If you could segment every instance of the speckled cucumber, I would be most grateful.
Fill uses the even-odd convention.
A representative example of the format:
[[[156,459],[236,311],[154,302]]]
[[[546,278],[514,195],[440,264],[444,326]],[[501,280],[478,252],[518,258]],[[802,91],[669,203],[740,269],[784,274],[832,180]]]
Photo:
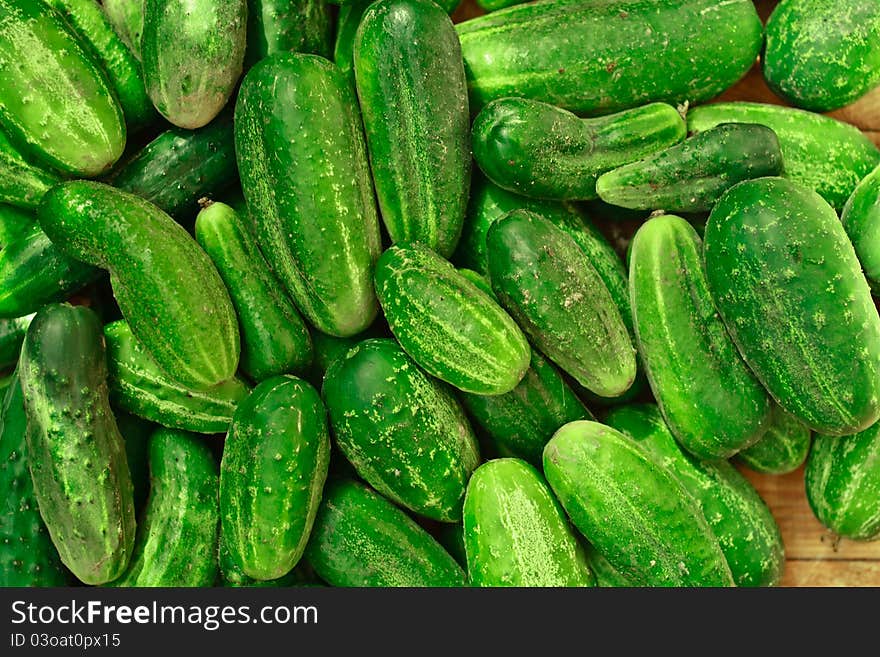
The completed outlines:
[[[334,15],[330,3],[325,0],[247,0],[248,14],[247,48],[245,58],[246,70],[262,59],[278,52],[298,52],[314,54],[329,58],[332,54],[333,42]]]
[[[144,18],[144,0],[102,0],[101,5],[108,19],[116,32],[129,48],[138,60],[140,60],[141,40]]]
[[[736,460],[755,472],[774,475],[785,474],[794,471],[805,462],[811,446],[812,433],[808,427],[774,403],[769,425],[759,441],[737,453]]]
[[[305,555],[320,578],[332,586],[343,587],[462,587],[468,579],[462,569],[435,539],[397,507],[374,491],[355,481],[341,479],[327,482]]]
[[[284,588],[302,586],[320,586],[324,584],[314,574],[310,565],[302,560],[290,571],[282,577],[271,580],[260,580],[249,577],[242,571],[240,567],[232,561],[229,550],[221,536],[219,547],[219,562],[221,577],[217,585],[221,584],[225,587],[242,588]]]
[[[485,175],[501,187],[530,197],[561,200],[584,200],[597,198],[596,180],[604,172],[643,158],[682,141],[686,135],[685,121],[674,107],[663,103],[654,103],[598,118],[581,118],[570,112],[546,103],[522,98],[503,98],[486,105],[475,118],[473,126],[473,152],[475,160]]]
[[[353,57],[355,37],[365,10],[376,0],[352,0],[343,4],[339,8],[337,19],[336,32],[332,59],[337,66],[351,82],[353,87],[355,84],[354,61]]]
[[[37,165],[23,154],[10,140],[3,130],[0,130],[0,203],[6,203],[19,208],[26,209],[35,208],[44,194],[49,188],[60,180],[59,174],[46,167]]]
[[[261,61],[244,78],[235,110],[235,144],[244,193],[261,250],[306,319],[321,332],[342,337],[357,334],[369,326],[378,312],[372,281],[373,266],[381,250],[379,225],[355,92],[338,69],[320,56],[299,54],[276,54]]]
[[[417,514],[439,521],[454,522],[461,520],[461,510],[468,479],[481,460],[476,439],[460,405],[445,385],[425,374],[393,339],[369,339],[355,346],[331,365],[324,378],[322,395],[326,403],[336,443],[361,477],[380,493]]]
[[[597,550],[591,545],[585,542],[584,550],[587,563],[596,580],[596,585],[601,588],[630,588],[647,586],[636,578],[622,573],[609,563],[607,559]]]
[[[793,181],[770,177],[739,183],[724,194],[711,213],[705,232],[705,262],[708,285],[718,310],[747,365],[780,406],[817,432],[839,435],[852,434],[867,428],[880,418],[880,319],[852,245],[835,212],[818,194]]]
[[[860,181],[844,206],[840,216],[841,221],[852,243],[867,280],[875,292],[880,291],[880,165]]]
[[[54,187],[42,200],[38,214],[40,224],[55,244],[69,255],[110,271],[110,280],[116,300],[133,333],[169,378],[194,389],[210,388],[232,377],[237,367],[240,347],[236,315],[227,291],[211,260],[186,231],[169,216],[154,205],[136,196],[97,182],[75,181]]]
[[[19,365],[19,372],[27,417],[27,451],[34,489],[40,512],[62,561],[78,579],[87,584],[101,584],[117,578],[125,569],[131,557],[136,525],[132,485],[123,441],[110,407],[106,381],[107,371],[101,327],[97,315],[88,308],[52,303],[39,311],[28,329]]]
[[[0,369],[6,368],[13,365],[17,362],[22,344],[28,327],[33,318],[33,313],[22,317],[7,319],[0,319]]]

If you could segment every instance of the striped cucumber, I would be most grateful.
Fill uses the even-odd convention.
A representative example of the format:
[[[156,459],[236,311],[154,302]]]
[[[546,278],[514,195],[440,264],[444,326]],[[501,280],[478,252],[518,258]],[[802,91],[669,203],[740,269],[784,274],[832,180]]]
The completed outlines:
[[[245,65],[246,69],[268,56],[280,52],[298,52],[314,54],[329,58],[332,54],[334,18],[331,6],[326,0],[247,0],[248,8],[248,26]]]
[[[840,216],[841,221],[852,243],[861,266],[870,285],[875,292],[880,291],[880,165],[860,181],[844,206]]]
[[[4,131],[0,128],[0,203],[6,203],[20,208],[29,209],[35,208],[46,191],[60,180],[59,174],[45,167],[37,165],[23,154],[9,139]]]
[[[144,14],[144,0],[100,0],[103,10],[114,29],[138,60],[140,60],[141,38],[143,30]]]
[[[737,453],[736,460],[757,473],[776,475],[792,472],[804,463],[809,452],[812,440],[812,433],[808,427],[774,403],[771,413],[770,424],[759,441]]]
[[[0,319],[0,370],[14,365],[18,361],[20,350],[28,327],[33,318],[34,314],[30,314],[22,317],[6,319]]]

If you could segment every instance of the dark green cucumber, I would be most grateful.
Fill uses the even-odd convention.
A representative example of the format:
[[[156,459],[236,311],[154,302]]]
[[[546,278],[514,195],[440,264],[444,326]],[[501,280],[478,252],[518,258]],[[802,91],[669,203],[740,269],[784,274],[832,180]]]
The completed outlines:
[[[384,253],[376,265],[375,280],[376,292],[392,333],[412,359],[430,374],[463,391],[479,394],[501,394],[511,391],[523,377],[529,365],[530,347],[522,332],[513,320],[494,299],[456,271],[452,265],[423,245],[392,246]]]
[[[22,317],[7,319],[0,319],[0,369],[4,369],[15,364],[17,362],[22,344],[28,327],[34,315],[30,314]]]
[[[860,181],[844,206],[840,216],[843,225],[852,243],[862,268],[869,283],[875,292],[880,291],[880,165]]]
[[[435,536],[440,545],[449,553],[462,568],[467,569],[467,564],[466,551],[464,543],[463,523],[446,523],[441,525]]]
[[[431,0],[378,0],[365,11],[356,35],[353,54],[358,97],[364,123],[374,183],[383,222],[393,242],[420,242],[448,258],[458,242],[467,206],[471,167],[470,124],[467,89],[458,36],[446,12]]]
[[[125,441],[126,455],[133,486],[133,496],[136,513],[140,513],[147,500],[150,486],[149,475],[149,446],[150,438],[157,428],[154,423],[126,412],[113,405],[111,391],[111,404],[118,428]]]
[[[819,114],[782,106],[745,102],[711,104],[694,108],[688,112],[688,130],[692,133],[702,132],[720,124],[734,122],[766,125],[775,132],[779,140],[785,168],[785,177],[811,188],[837,209],[842,208],[857,184],[880,163],[880,150],[856,127]]]
[[[852,434],[867,428],[880,418],[880,319],[853,248],[835,212],[818,194],[799,184],[780,178],[765,178],[739,183],[724,194],[710,215],[705,234],[705,263],[709,288],[719,312],[746,363],[779,405],[817,432],[839,435]]]
[[[123,441],[110,407],[106,380],[107,368],[101,327],[97,315],[89,309],[62,304],[50,304],[40,309],[29,328],[22,351],[19,370],[27,417],[27,450],[35,494],[42,517],[63,563],[85,584],[101,584],[117,578],[125,569],[131,557],[136,525],[132,484]]]
[[[518,459],[496,459],[483,464],[475,471],[468,484],[464,507],[464,537],[470,583],[475,586],[492,587],[581,587],[595,585],[595,578],[586,563],[584,554],[564,513],[541,475],[530,465]]]
[[[8,204],[0,202],[0,249],[28,235],[31,231],[33,226],[37,224],[35,215],[30,211]]]
[[[353,57],[355,37],[365,10],[376,0],[352,0],[343,4],[338,11],[336,32],[332,59],[337,66],[350,81],[353,86],[355,85],[354,56]]]
[[[607,171],[650,155],[682,141],[686,135],[686,125],[678,111],[668,104],[654,103],[598,118],[581,118],[568,111],[543,102],[519,98],[504,98],[489,103],[478,113],[473,126],[473,151],[475,160],[485,175],[498,185],[510,191],[536,198],[563,200],[584,200],[597,198],[596,181],[600,175]]]
[[[324,585],[314,573],[310,565],[303,559],[290,571],[282,577],[272,580],[260,580],[249,577],[243,572],[239,566],[232,561],[229,550],[221,536],[219,547],[219,564],[221,572],[221,582],[223,587],[244,588],[283,588],[303,586],[319,586]]]
[[[214,387],[203,390],[193,390],[182,385],[167,376],[133,335],[129,326],[123,319],[104,326],[109,372],[108,381],[112,403],[128,412],[166,427],[207,434],[225,433],[228,429],[237,405],[250,394],[250,388],[236,376]]]
[[[480,461],[479,449],[472,430],[458,401],[444,385],[425,374],[393,339],[369,339],[355,346],[331,365],[325,376],[322,391],[337,445],[361,477],[381,494],[415,513],[438,521],[456,522],[461,520],[462,505],[468,480]]]
[[[514,210],[492,224],[487,235],[488,265],[492,286],[502,305],[530,337],[536,348],[593,393],[608,397],[620,395],[632,385],[636,375],[636,357],[631,338],[607,287],[583,251],[570,235],[539,215],[525,210]]]
[[[329,465],[330,442],[325,408],[317,391],[310,384],[288,375],[267,379],[237,408],[223,451],[220,480],[221,532],[231,561],[249,577],[264,580],[276,579],[288,573],[299,561],[306,546],[318,508]]]
[[[269,268],[248,228],[231,207],[222,203],[214,203],[207,206],[199,213],[195,225],[195,238],[212,259],[228,289],[238,317],[241,337],[240,369],[255,382],[280,374],[302,372],[312,361],[312,348],[310,334],[298,312]]]
[[[139,61],[140,59],[141,41],[144,19],[144,0],[101,0],[103,10],[114,29]]]
[[[56,186],[44,197],[39,209],[40,224],[55,244],[69,255],[109,271],[114,295],[134,334],[169,378],[196,389],[207,389],[232,377],[238,364],[240,346],[236,315],[227,291],[211,260],[186,231],[169,216],[154,205],[136,196],[97,182],[76,181]]]
[[[732,575],[718,541],[704,517],[699,504],[669,469],[617,430],[595,422],[580,421],[566,424],[556,432],[544,450],[544,473],[552,489],[576,527],[616,570],[649,586],[733,586]]]
[[[324,375],[334,361],[345,354],[351,348],[368,338],[387,337],[388,331],[382,331],[380,327],[375,324],[363,332],[351,337],[340,337],[332,336],[316,331],[311,332],[314,354],[313,369],[321,382]]]
[[[544,0],[508,8],[457,24],[470,88],[472,105],[478,108],[496,98],[515,96],[543,101],[582,114],[602,115],[655,101],[677,104],[687,101],[697,103],[713,97],[734,84],[754,63],[764,40],[761,22],[750,0],[631,0],[605,0],[597,3],[578,0]]]
[[[261,250],[306,319],[321,332],[342,337],[357,334],[369,326],[378,312],[372,281],[373,266],[381,250],[379,225],[355,92],[338,69],[320,56],[297,54],[277,54],[264,59],[246,74],[235,108],[235,143],[243,190]]]
[[[245,68],[249,68],[263,58],[279,52],[298,52],[314,54],[329,58],[332,54],[334,21],[331,6],[326,0],[247,0],[248,16],[247,48],[245,58]]]
[[[655,210],[660,209],[670,212],[709,212],[724,191],[740,181],[766,176],[778,176],[783,174],[783,161],[777,137],[771,129],[760,124],[723,124],[697,134],[681,143],[603,174],[596,182],[597,195],[607,203],[632,209]]]
[[[10,141],[8,136],[0,128],[0,203],[7,203],[13,206],[25,209],[35,208],[46,191],[61,179],[58,174],[45,167],[38,166],[24,156],[20,150]]]
[[[0,126],[21,148],[38,162],[75,176],[86,177],[97,175],[109,169],[122,154],[126,141],[126,131],[123,113],[112,86],[100,64],[67,24],[64,17],[43,1],[25,0],[0,0]]]
[[[336,587],[460,587],[466,585],[466,577],[461,568],[436,540],[397,507],[364,485],[348,480],[334,480],[327,483],[305,555],[321,579]]]
[[[770,424],[758,442],[742,450],[736,456],[736,460],[756,472],[775,475],[784,474],[794,471],[804,463],[809,452],[812,440],[812,433],[808,427],[774,403],[771,413]]]

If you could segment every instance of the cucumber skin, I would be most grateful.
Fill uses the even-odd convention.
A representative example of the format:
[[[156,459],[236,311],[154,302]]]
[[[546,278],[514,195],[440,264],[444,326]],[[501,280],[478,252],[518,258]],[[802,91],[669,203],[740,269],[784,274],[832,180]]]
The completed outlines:
[[[325,0],[247,0],[248,8],[248,21],[247,44],[244,67],[248,69],[262,59],[278,52],[298,52],[315,54],[329,59],[332,53],[334,21],[330,3]]]
[[[586,560],[589,567],[593,573],[596,580],[596,586],[603,588],[627,588],[644,587],[645,585],[634,578],[623,574],[613,567],[601,553],[587,542],[584,548]]]
[[[0,128],[0,202],[24,209],[31,209],[35,208],[46,191],[60,180],[59,174],[45,167],[38,166],[29,159],[10,141],[8,136]]]
[[[462,505],[469,478],[480,462],[479,448],[472,430],[459,403],[444,385],[425,374],[394,340],[388,339],[370,339],[362,342],[334,361],[325,375],[322,391],[337,445],[361,477],[380,494],[419,515],[443,522],[461,521]]]
[[[724,194],[711,213],[706,229],[704,247],[707,281],[718,310],[747,365],[780,406],[817,432],[841,435],[856,433],[875,423],[880,415],[880,320],[852,246],[835,212],[817,193],[783,178],[763,178],[739,183]],[[841,299],[847,300],[841,313]]]
[[[595,579],[586,562],[584,554],[562,509],[542,477],[534,467],[518,459],[496,459],[480,465],[469,481],[464,506],[464,537],[469,578],[472,586],[495,587],[577,587],[594,586]]]
[[[136,514],[140,514],[148,498],[150,485],[149,468],[149,442],[153,432],[157,429],[157,425],[147,420],[128,413],[114,405],[111,391],[111,404],[120,434],[124,437],[126,455],[133,486],[133,497]]]
[[[840,216],[841,221],[852,243],[866,277],[874,292],[880,291],[880,250],[878,246],[880,238],[880,165],[860,181],[844,206]]]
[[[806,461],[812,441],[812,433],[809,428],[774,403],[772,408],[770,424],[761,439],[749,447],[737,453],[736,461],[758,473],[774,475],[786,474],[794,471]]]
[[[354,57],[354,48],[355,36],[365,10],[376,0],[352,0],[343,4],[339,7],[332,59],[337,66],[350,81],[353,87],[355,86]]]
[[[372,280],[373,267],[381,251],[379,224],[357,102],[353,90],[339,70],[329,62],[315,55],[277,54],[264,59],[245,75],[235,109],[235,144],[244,193],[261,250],[306,319],[319,331],[340,337],[354,335],[369,327],[378,311]],[[310,139],[319,133],[324,141]],[[348,209],[343,214],[336,210],[339,206]]]
[[[733,578],[717,539],[702,514],[698,503],[667,468],[639,448],[627,437],[614,429],[595,422],[581,421],[565,425],[556,432],[544,450],[544,473],[551,487],[574,524],[596,549],[623,575],[634,578],[648,586],[732,586]],[[639,486],[630,486],[631,481],[639,481]]]
[[[50,304],[39,311],[29,327],[20,359],[19,370],[27,418],[27,446],[30,470],[41,515],[63,562],[79,580],[87,584],[100,584],[113,580],[124,571],[131,557],[136,525],[132,485],[124,444],[110,407],[106,382],[107,371],[101,328],[97,315],[89,309],[62,304]]]
[[[238,365],[240,345],[236,315],[227,291],[211,260],[186,231],[169,216],[154,205],[136,196],[97,182],[75,181],[56,186],[43,198],[38,213],[40,224],[55,244],[70,256],[109,270],[114,295],[134,334],[168,377],[196,390],[204,390],[232,377]]]
[[[144,0],[101,0],[102,7],[113,28],[138,60],[140,61],[141,57],[140,49],[144,18]]]
[[[220,488],[221,532],[231,561],[249,577],[262,580],[276,579],[288,573],[300,560],[313,525],[329,468],[330,440],[325,409],[317,391],[308,383],[290,375],[265,379],[237,408],[225,443],[221,465]]]
[[[32,212],[26,209],[19,208],[13,205],[0,202],[0,249],[26,236],[30,233],[33,226],[37,225],[36,217]]]
[[[7,319],[0,319],[0,370],[15,365],[18,360],[21,347],[28,327],[34,315],[30,314],[22,317]]]
[[[602,117],[583,119],[568,111],[543,102],[519,98],[502,98],[489,103],[478,113],[473,126],[473,145],[474,159],[487,177],[501,187],[526,196],[551,200],[587,200],[597,198],[596,181],[604,172],[643,158],[682,141],[686,135],[686,124],[675,107],[662,103],[653,103]]]
[[[436,540],[397,507],[364,485],[351,480],[334,480],[327,483],[307,548],[305,556],[320,578],[332,586],[343,587],[460,587],[466,585],[467,579],[461,568]]]
[[[392,333],[410,357],[430,374],[463,391],[479,394],[503,394],[510,391],[520,382],[529,366],[530,348],[525,336],[513,320],[494,299],[456,271],[454,267],[427,247],[414,245],[394,245],[383,253],[376,266],[375,279],[376,292]]]

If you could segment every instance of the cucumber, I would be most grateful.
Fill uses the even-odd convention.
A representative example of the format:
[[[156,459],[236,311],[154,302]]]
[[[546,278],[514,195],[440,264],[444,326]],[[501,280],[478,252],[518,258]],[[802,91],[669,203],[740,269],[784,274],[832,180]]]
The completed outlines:
[[[330,442],[325,409],[317,391],[310,384],[287,374],[265,380],[237,408],[224,446],[220,478],[221,533],[231,561],[249,577],[262,580],[276,579],[288,573],[300,560],[315,519],[329,465]]]
[[[354,61],[354,48],[355,36],[365,10],[376,0],[352,0],[341,5],[338,12],[336,32],[332,59],[337,66],[350,81],[353,87],[355,84]]]
[[[108,383],[113,404],[135,415],[167,427],[198,433],[213,434],[226,433],[238,404],[249,395],[250,389],[240,378],[234,377],[208,390],[193,390],[178,383],[165,374],[134,336],[125,320],[117,320],[104,326],[109,374]]]
[[[772,408],[770,424],[759,441],[749,447],[742,450],[736,455],[736,460],[755,472],[774,475],[786,474],[799,468],[805,461],[809,452],[812,440],[812,433],[809,428],[774,403]]]
[[[376,266],[375,279],[376,292],[392,333],[410,357],[430,374],[463,391],[479,394],[501,394],[511,391],[523,377],[529,365],[530,347],[524,335],[514,321],[497,303],[494,299],[456,271],[452,265],[425,246],[415,245],[393,246],[383,253]]]
[[[595,580],[586,563],[584,554],[561,508],[541,476],[532,466],[518,459],[496,459],[483,464],[475,471],[468,484],[464,507],[464,536],[469,577],[472,585],[488,587],[581,587],[594,585]]]
[[[454,559],[462,568],[466,569],[467,565],[466,552],[464,542],[463,523],[446,523],[441,525],[435,536],[438,542]]]
[[[713,104],[694,108],[688,112],[688,130],[692,133],[699,133],[723,123],[749,123],[765,125],[777,133],[785,168],[785,177],[809,187],[818,193],[836,209],[842,208],[859,181],[880,164],[880,150],[859,130],[853,126],[819,114],[782,106],[745,102]]]
[[[279,374],[301,372],[312,362],[312,347],[309,332],[295,307],[285,294],[259,250],[248,228],[231,207],[222,203],[208,204],[199,214],[195,224],[195,238],[214,262],[228,289],[239,320],[241,343],[240,369],[253,380],[260,381]]]
[[[370,339],[362,342],[334,361],[325,375],[322,391],[337,445],[364,481],[384,496],[419,515],[443,522],[461,521],[462,505],[468,480],[480,461],[479,448],[471,428],[459,403],[444,385],[425,374],[393,339]]]
[[[245,58],[246,70],[265,57],[280,52],[298,52],[314,54],[329,58],[332,54],[334,25],[332,6],[325,0],[247,0],[248,14],[247,48]]]
[[[5,203],[24,209],[30,209],[35,208],[46,191],[60,180],[59,174],[45,167],[36,165],[29,159],[10,141],[8,136],[0,128],[0,203]]]
[[[309,564],[302,560],[290,572],[279,578],[272,580],[259,580],[248,577],[230,558],[230,551],[221,537],[219,548],[219,562],[221,573],[221,582],[223,587],[245,588],[283,588],[303,586],[319,586],[324,585],[313,572]]]
[[[338,69],[320,56],[297,54],[277,54],[264,59],[246,74],[235,109],[235,143],[244,194],[260,247],[273,270],[308,321],[321,332],[341,337],[355,335],[370,326],[378,311],[372,284],[373,266],[381,250],[379,226],[355,93]]]
[[[597,195],[607,203],[632,209],[654,210],[662,209],[668,212],[709,212],[723,192],[738,182],[758,177],[783,175],[783,161],[778,139],[771,129],[761,125],[732,123],[720,125],[695,135],[683,142],[603,174],[596,182]]]
[[[838,435],[853,434],[870,426],[880,418],[880,319],[852,246],[835,212],[818,194],[795,182],[773,177],[741,182],[726,192],[711,213],[705,232],[705,264],[709,287],[718,310],[747,365],[780,406],[817,432]]]
[[[40,512],[62,561],[78,579],[87,584],[99,584],[111,581],[123,573],[131,557],[136,525],[132,484],[123,441],[110,407],[106,382],[107,370],[101,327],[97,315],[89,309],[62,304],[49,304],[39,311],[28,329],[19,364],[19,373],[27,418],[27,451],[34,489]]]
[[[605,557],[592,546],[587,543],[584,548],[586,561],[596,580],[596,585],[601,588],[628,588],[647,586],[630,576],[625,575],[612,566]]]
[[[502,305],[530,337],[536,348],[585,387],[599,395],[610,397],[620,395],[632,385],[636,375],[635,350],[620,313],[603,281],[585,254],[571,236],[537,214],[524,210],[514,210],[492,224],[487,235],[488,264],[492,286]]]
[[[0,203],[0,250],[4,246],[12,243],[28,235],[37,223],[36,218],[33,213],[9,204]]]
[[[181,128],[194,129],[204,126],[217,116],[229,100],[242,73],[247,39],[247,0],[190,0],[184,3],[177,0],[145,0],[141,51],[144,77],[148,94],[157,110],[171,123]]]
[[[30,314],[22,317],[7,319],[0,319],[0,370],[14,365],[18,360],[21,346],[28,327],[33,318],[34,314]]]
[[[880,291],[880,165],[860,181],[845,204],[840,216],[841,221],[849,237],[865,275],[874,292]]]
[[[545,475],[552,489],[576,527],[616,570],[648,586],[701,586],[720,587],[733,585],[732,575],[718,541],[703,515],[699,504],[669,469],[615,429],[595,422],[579,421],[564,425],[554,435],[545,448],[543,462]]]
[[[101,4],[106,15],[114,29],[138,60],[140,60],[141,38],[143,30],[144,16],[144,0],[102,0]]]
[[[507,8],[457,24],[470,90],[472,107],[479,108],[493,99],[512,96],[541,100],[580,114],[602,115],[656,101],[676,104],[687,101],[693,104],[712,98],[735,83],[754,63],[764,40],[762,26],[751,0],[660,0],[605,0],[601,2],[584,2],[580,0],[543,0]]]
[[[39,163],[77,177],[95,176],[109,169],[121,155],[126,143],[126,128],[122,110],[106,74],[92,54],[73,32],[62,16],[43,1],[25,0],[0,0],[0,126],[22,150]]]
[[[392,242],[420,242],[447,258],[453,253],[460,235],[468,200],[471,166],[470,125],[467,89],[458,36],[446,12],[431,0],[380,0],[366,9],[356,34],[353,52],[357,91],[365,128],[373,178],[382,218]]]
[[[526,2],[528,0],[476,0],[476,5],[486,12],[486,13],[516,5]]]
[[[460,587],[466,585],[466,577],[461,568],[436,540],[397,507],[364,485],[350,480],[334,480],[327,483],[305,555],[320,578],[332,586],[343,587]]]
[[[326,372],[335,360],[345,355],[348,350],[368,338],[387,337],[388,331],[382,331],[380,327],[375,324],[363,332],[354,336],[341,338],[327,335],[318,331],[311,331],[314,354],[312,370],[321,382]]]
[[[654,103],[598,118],[581,118],[570,112],[546,103],[522,98],[503,98],[489,103],[478,113],[473,126],[473,150],[475,160],[485,175],[500,187],[530,197],[560,200],[585,200],[597,198],[596,183],[599,176],[607,171],[650,155],[682,141],[686,135],[686,125],[678,111],[668,104]]]
[[[440,1],[435,3],[445,10],[448,14],[452,14],[461,3],[462,0],[438,0]],[[352,5],[357,4],[358,0],[328,0],[334,4],[340,5],[340,10]]]
[[[136,513],[140,513],[147,500],[150,486],[149,467],[149,443],[152,435],[158,427],[151,422],[126,412],[113,405],[111,392],[111,404],[120,434],[124,437],[126,455],[133,486],[133,497]]]
[[[122,577],[113,582],[113,586],[126,587],[205,587],[213,585],[219,573],[217,550],[219,529],[218,476],[216,463],[210,449],[196,435],[164,428],[153,433],[149,443],[150,496],[145,510],[139,522],[136,541],[130,565]]]
[[[156,206],[136,196],[97,182],[75,181],[55,186],[42,200],[38,215],[40,224],[55,244],[69,255],[109,271],[114,295],[134,334],[169,378],[194,389],[206,389],[232,378],[239,360],[239,335],[235,313],[227,291],[211,260],[185,230]]]

